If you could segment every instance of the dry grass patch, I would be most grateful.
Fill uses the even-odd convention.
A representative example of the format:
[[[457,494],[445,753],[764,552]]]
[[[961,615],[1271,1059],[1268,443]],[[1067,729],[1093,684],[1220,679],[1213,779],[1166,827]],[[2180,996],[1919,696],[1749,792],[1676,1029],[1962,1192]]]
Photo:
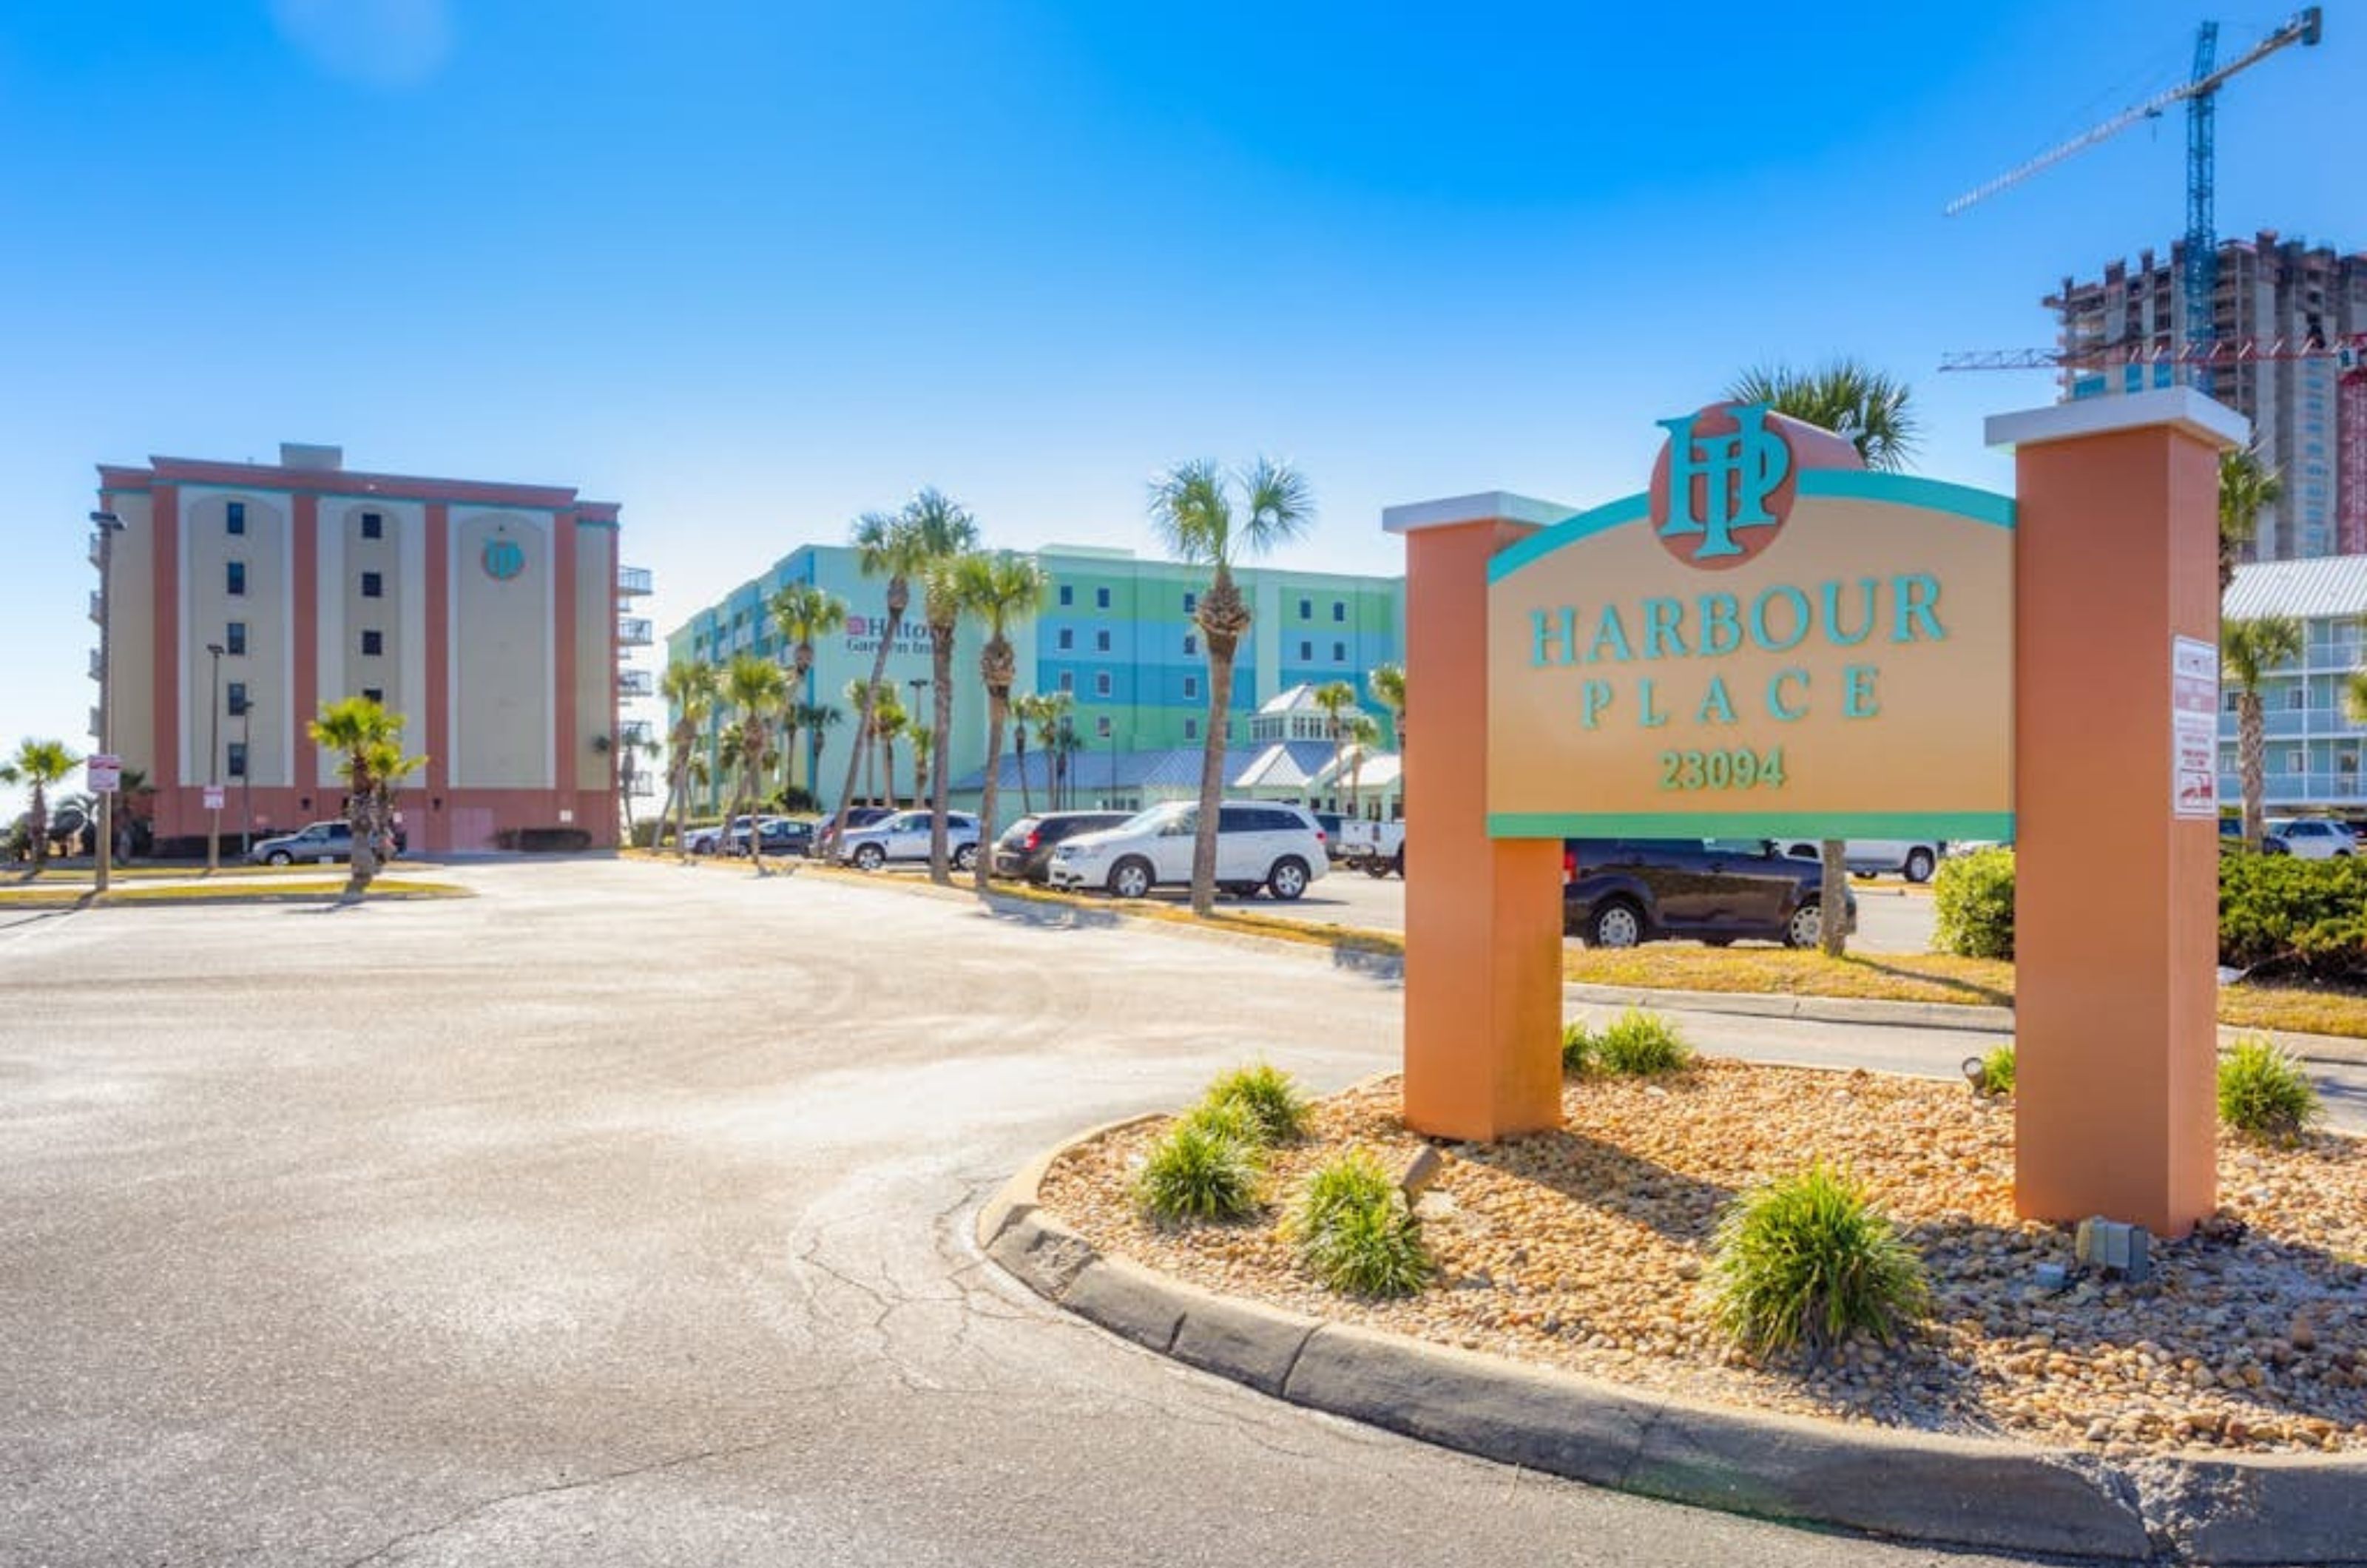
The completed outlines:
[[[2124,1457],[2153,1450],[2367,1450],[2367,1154],[2354,1139],[2316,1134],[2282,1147],[2222,1138],[2223,1211],[2204,1236],[2157,1247],[2157,1276],[2142,1285],[2087,1277],[2060,1293],[2037,1288],[2035,1265],[2071,1258],[2068,1233],[2015,1220],[2011,1200],[2012,1107],[1944,1082],[1707,1061],[1675,1077],[1566,1079],[1564,1130],[1492,1146],[1443,1145],[1444,1168],[1418,1209],[1436,1282],[1398,1302],[1344,1296],[1325,1288],[1294,1245],[1285,1217],[1318,1169],[1361,1147],[1394,1176],[1425,1143],[1402,1126],[1393,1081],[1318,1103],[1305,1142],[1271,1150],[1261,1209],[1236,1224],[1178,1231],[1146,1221],[1131,1201],[1139,1162],[1166,1125],[1126,1128],[1069,1153],[1046,1178],[1045,1206],[1101,1247],[1209,1288],[1312,1314],[1554,1365],[1651,1390],[1831,1418],[2088,1447]],[[1931,1292],[1927,1324],[1893,1347],[1853,1337],[1819,1359],[1751,1359],[1721,1331],[1709,1293],[1710,1239],[1735,1197],[1824,1156],[1851,1170],[1924,1267]]]

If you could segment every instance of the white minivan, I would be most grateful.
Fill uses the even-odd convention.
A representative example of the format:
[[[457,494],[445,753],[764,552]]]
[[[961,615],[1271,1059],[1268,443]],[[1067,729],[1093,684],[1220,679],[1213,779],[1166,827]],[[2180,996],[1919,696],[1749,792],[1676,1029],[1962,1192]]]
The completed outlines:
[[[1101,887],[1120,897],[1141,898],[1155,886],[1190,884],[1197,825],[1197,806],[1178,801],[1150,807],[1116,828],[1078,836],[1062,842],[1055,851],[1047,873],[1052,886],[1064,888]],[[1285,804],[1225,803],[1219,810],[1216,881],[1222,891],[1246,897],[1262,886],[1281,901],[1297,900],[1312,880],[1326,874],[1328,858],[1322,831],[1305,809]]]
[[[1937,840],[1852,840],[1844,841],[1845,864],[1853,874],[1863,877],[1884,874],[1899,874],[1911,883],[1923,883],[1931,877],[1947,846]],[[1821,843],[1814,840],[1775,840],[1773,852],[1785,858],[1821,859]]]

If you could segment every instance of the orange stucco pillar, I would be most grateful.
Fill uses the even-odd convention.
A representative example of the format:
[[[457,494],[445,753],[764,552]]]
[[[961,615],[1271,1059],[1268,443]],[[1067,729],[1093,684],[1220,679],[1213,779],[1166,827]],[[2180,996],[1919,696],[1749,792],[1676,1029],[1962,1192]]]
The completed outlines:
[[[1990,419],[1988,443],[2014,450],[2017,476],[2015,807],[2017,857],[2017,1208],[2024,1217],[2066,1222],[2099,1214],[2177,1237],[2215,1204],[2214,1091],[2217,825],[2209,789],[2178,797],[2176,639],[2189,638],[2190,671],[2216,676],[2216,454],[2246,438],[2243,417],[2186,387],[2075,402]]]
[[[1422,1134],[1486,1142],[1560,1124],[1561,845],[1556,840],[1492,840],[1487,836],[1487,567],[1492,554],[1570,510],[1499,493],[1388,510],[1383,525],[1407,540],[1406,657],[1412,741],[1405,750],[1403,789],[1408,845],[1403,1103],[1407,1123]]]

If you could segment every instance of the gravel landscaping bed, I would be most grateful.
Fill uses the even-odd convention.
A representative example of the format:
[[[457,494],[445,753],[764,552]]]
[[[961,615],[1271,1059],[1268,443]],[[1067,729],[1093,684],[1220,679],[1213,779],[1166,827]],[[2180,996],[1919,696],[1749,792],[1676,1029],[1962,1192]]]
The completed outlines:
[[[1565,1129],[1494,1146],[1442,1144],[1443,1168],[1420,1206],[1439,1280],[1411,1299],[1369,1303],[1330,1293],[1304,1274],[1275,1223],[1309,1170],[1327,1156],[1361,1145],[1400,1169],[1426,1142],[1402,1127],[1393,1079],[1319,1104],[1310,1138],[1274,1152],[1261,1216],[1240,1224],[1164,1228],[1138,1215],[1128,1188],[1162,1121],[1127,1126],[1072,1150],[1053,1165],[1041,1189],[1044,1206],[1100,1247],[1210,1289],[1327,1318],[1569,1369],[1649,1390],[1851,1421],[2087,1448],[2116,1459],[2169,1450],[2367,1451],[2367,1145],[2332,1134],[2278,1147],[2222,1136],[2220,1213],[2185,1243],[2155,1246],[2155,1277],[2140,1284],[2078,1274],[2061,1291],[2036,1283],[2039,1262],[2072,1262],[2068,1231],[2017,1221],[2011,1208],[2011,1105],[1936,1081],[1711,1061],[1659,1080],[1587,1077],[1565,1080]],[[1854,1340],[1829,1359],[1753,1364],[1717,1335],[1702,1295],[1707,1242],[1720,1208],[1751,1182],[1795,1170],[1821,1153],[1863,1178],[1928,1266],[1934,1310],[1920,1332],[1892,1348]]]

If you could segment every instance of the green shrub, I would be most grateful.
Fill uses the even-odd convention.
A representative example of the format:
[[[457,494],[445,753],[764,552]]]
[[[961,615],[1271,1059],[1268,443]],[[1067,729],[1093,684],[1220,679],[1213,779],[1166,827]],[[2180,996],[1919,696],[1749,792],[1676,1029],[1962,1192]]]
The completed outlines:
[[[1992,1048],[1980,1058],[1978,1075],[1974,1080],[1976,1090],[1983,1095],[1997,1097],[2010,1096],[2015,1090],[2016,1048],[2010,1043]]]
[[[1166,1223],[1232,1219],[1247,1215],[1258,1207],[1261,1158],[1256,1145],[1210,1125],[1187,1119],[1176,1123],[1151,1147],[1134,1188],[1138,1205],[1152,1218]]]
[[[1660,1015],[1631,1008],[1592,1037],[1587,1053],[1593,1069],[1614,1075],[1649,1076],[1679,1071],[1692,1065],[1693,1053],[1675,1026]]]
[[[2217,1098],[2220,1121],[2237,1131],[2259,1137],[2289,1138],[2304,1131],[2323,1114],[2318,1094],[2301,1064],[2281,1046],[2262,1035],[2248,1035],[2240,1038],[2217,1064]]]
[[[1565,1073],[1582,1074],[1593,1069],[1597,1037],[1584,1023],[1573,1021],[1565,1025],[1562,1037],[1562,1066]]]
[[[2297,970],[2320,981],[2348,981],[2367,978],[2367,862],[2355,856],[2311,862],[2286,855],[2233,855],[2223,857],[2219,871],[2219,946],[2222,964],[2247,969],[2267,966]]]
[[[1309,1114],[1308,1104],[1290,1075],[1262,1062],[1224,1074],[1211,1084],[1203,1100],[1206,1105],[1237,1104],[1259,1125],[1261,1142],[1271,1144],[1287,1142],[1303,1135]]]
[[[1263,1150],[1267,1142],[1263,1126],[1241,1101],[1231,1100],[1207,1100],[1196,1105],[1179,1119],[1177,1126],[1188,1126],[1220,1136],[1230,1138],[1255,1150]]]
[[[2010,959],[2014,954],[2015,856],[2012,850],[2000,847],[1982,850],[1944,860],[1932,882],[1936,919],[1935,945],[1940,952],[1968,957]]]
[[[1888,1342],[1928,1310],[1930,1292],[1920,1260],[1852,1178],[1820,1160],[1802,1172],[1762,1184],[1737,1199],[1721,1216],[1714,1235],[1708,1280],[1713,1315],[1721,1329],[1753,1356],[1806,1347],[1818,1353],[1861,1331]]]
[[[1331,1291],[1369,1297],[1396,1297],[1416,1292],[1434,1275],[1434,1265],[1421,1239],[1419,1222],[1391,1178],[1373,1155],[1358,1148],[1329,1161],[1313,1174],[1286,1227],[1297,1245],[1302,1263]]]

